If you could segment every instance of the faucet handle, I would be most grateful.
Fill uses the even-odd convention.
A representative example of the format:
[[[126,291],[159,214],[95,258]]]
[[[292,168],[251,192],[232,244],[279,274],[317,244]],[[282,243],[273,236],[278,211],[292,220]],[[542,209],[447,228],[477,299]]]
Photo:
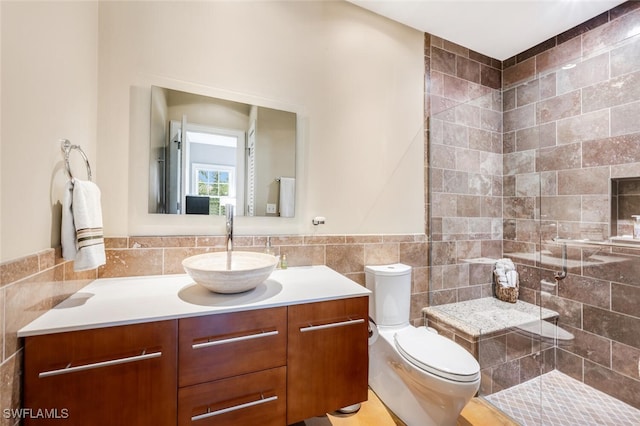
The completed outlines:
[[[231,204],[225,204],[226,220],[226,247],[227,251],[233,251],[233,226],[234,206]]]

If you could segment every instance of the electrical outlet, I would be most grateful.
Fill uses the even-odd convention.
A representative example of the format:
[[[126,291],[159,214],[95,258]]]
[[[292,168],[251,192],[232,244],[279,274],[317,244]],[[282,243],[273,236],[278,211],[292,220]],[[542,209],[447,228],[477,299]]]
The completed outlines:
[[[266,209],[266,213],[269,214],[275,214],[276,212],[276,204],[268,203],[267,202]]]

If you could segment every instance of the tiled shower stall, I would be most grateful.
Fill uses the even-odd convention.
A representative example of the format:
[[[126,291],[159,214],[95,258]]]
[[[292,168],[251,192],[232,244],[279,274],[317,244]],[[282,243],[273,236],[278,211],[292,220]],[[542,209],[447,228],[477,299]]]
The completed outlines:
[[[554,369],[640,409],[640,246],[624,238],[633,232],[632,214],[640,213],[640,3],[628,2],[502,63],[427,34],[425,48],[428,136],[429,204],[431,247],[430,305],[441,305],[492,296],[492,259],[507,257],[515,261],[520,278],[520,300],[557,312],[557,325],[575,336],[571,344],[546,346],[541,340],[520,337],[507,332],[480,338],[479,353],[483,374],[481,394],[486,395],[509,388]],[[564,269],[569,274],[555,285],[554,274]]]

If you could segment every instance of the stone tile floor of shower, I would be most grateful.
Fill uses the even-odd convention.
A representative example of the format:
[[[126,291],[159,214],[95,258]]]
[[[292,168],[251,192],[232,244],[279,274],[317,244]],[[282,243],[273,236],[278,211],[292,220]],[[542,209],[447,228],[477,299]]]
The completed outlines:
[[[484,397],[491,403],[523,426],[605,426],[640,425],[640,410],[635,408],[566,375],[555,370],[511,388]]]

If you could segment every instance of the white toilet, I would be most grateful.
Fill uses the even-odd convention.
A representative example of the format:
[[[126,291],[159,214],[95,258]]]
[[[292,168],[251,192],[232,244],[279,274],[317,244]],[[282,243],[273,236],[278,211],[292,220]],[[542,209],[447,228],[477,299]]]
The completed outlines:
[[[411,267],[403,264],[390,265],[365,267],[366,287],[373,292],[369,299],[370,324],[369,355],[369,385],[385,405],[408,426],[436,425],[441,426],[455,425],[461,411],[478,390],[480,385],[480,366],[474,357],[458,344],[423,327],[409,325],[411,284]]]

